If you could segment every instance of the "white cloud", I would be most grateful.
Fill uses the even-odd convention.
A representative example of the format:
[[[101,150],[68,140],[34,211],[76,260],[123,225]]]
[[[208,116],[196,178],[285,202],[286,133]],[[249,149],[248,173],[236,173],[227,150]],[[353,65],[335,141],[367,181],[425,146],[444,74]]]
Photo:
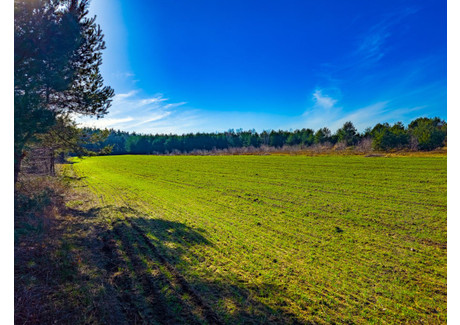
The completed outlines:
[[[341,93],[338,88],[317,88],[311,94],[312,105],[300,116],[292,117],[286,115],[247,111],[246,112],[236,111],[221,112],[200,110],[188,107],[186,102],[171,102],[160,94],[152,96],[140,96],[138,91],[134,90],[126,93],[116,95],[109,114],[101,119],[94,119],[87,117],[76,118],[81,126],[118,129],[126,131],[148,134],[167,133],[180,134],[192,132],[211,132],[242,128],[246,130],[254,128],[258,131],[270,129],[311,128],[316,129],[327,126],[333,133],[347,121],[352,121],[359,131],[380,122],[387,122],[406,121],[423,107],[398,107],[396,101],[377,101],[371,104],[360,108],[344,107],[340,101]]]
[[[135,95],[135,94],[139,92],[137,90],[133,90],[127,93],[121,94],[116,94],[113,99],[113,103],[115,103],[123,100],[123,99],[131,97]]]
[[[341,127],[345,122],[350,121],[353,123],[358,130],[364,130],[367,126],[372,126],[380,122],[384,122],[384,113],[386,113],[388,109],[388,101],[382,101],[355,110],[345,114],[338,119],[332,123],[331,128],[335,130]]]
[[[166,101],[167,99],[159,97],[152,97],[154,98],[149,98],[140,100],[138,103],[141,106],[150,105],[148,104],[163,102],[161,101]]]
[[[78,124],[83,127],[87,127],[102,128],[102,129],[107,128],[114,128],[118,125],[126,123],[131,121],[134,119],[131,117],[128,117],[124,118],[103,118],[101,119],[87,118],[83,121],[82,121]]]
[[[325,89],[316,89],[312,95],[313,106],[310,107],[304,112],[302,120],[293,125],[294,128],[301,128],[306,127],[316,129],[326,126],[330,127],[332,121],[337,120],[340,116],[342,108],[336,105],[339,100],[326,93]]]
[[[333,107],[337,102],[337,99],[335,99],[327,95],[324,95],[322,91],[317,89],[313,94],[313,100],[315,101],[315,105],[320,108],[329,109]]]
[[[335,122],[335,127],[338,128],[342,126],[346,121],[352,121],[356,128],[362,131],[367,127],[371,127],[379,123],[387,122],[390,123],[394,123],[400,121],[407,120],[409,115],[426,107],[427,106],[403,107],[397,108],[388,101],[381,101],[353,111],[345,115]]]
[[[165,132],[168,130],[175,131],[179,131],[181,125],[184,121],[183,115],[188,115],[190,124],[194,120],[190,118],[190,109],[185,109],[179,110],[178,108],[186,104],[187,102],[169,103],[167,98],[160,94],[146,97],[140,96],[138,90],[133,90],[126,93],[117,94],[113,99],[109,112],[104,118],[98,119],[94,119],[87,117],[77,117],[76,119],[80,126],[119,129],[127,131],[134,131],[142,133],[150,133]]]
[[[313,93],[313,105],[305,111],[301,120],[290,127],[299,128],[307,127],[317,129],[326,126],[333,132],[342,126],[346,121],[351,121],[359,131],[363,131],[366,127],[370,127],[381,122],[387,122],[392,123],[406,120],[411,117],[410,115],[426,106],[404,107],[399,107],[391,101],[379,101],[366,106],[355,109],[351,108],[344,109],[342,106],[337,105],[339,100],[329,95],[325,94],[324,90],[317,89]]]
[[[154,114],[150,116],[150,118],[144,120],[136,124],[132,125],[132,127],[136,127],[144,124],[160,120],[165,118],[171,115],[173,113],[169,111],[165,112],[159,113],[156,115]]]

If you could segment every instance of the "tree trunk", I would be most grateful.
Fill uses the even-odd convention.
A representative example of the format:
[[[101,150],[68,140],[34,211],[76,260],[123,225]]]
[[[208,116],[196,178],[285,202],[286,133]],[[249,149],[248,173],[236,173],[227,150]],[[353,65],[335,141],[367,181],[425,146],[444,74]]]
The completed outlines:
[[[50,174],[51,176],[55,176],[55,157],[54,150],[51,150],[50,161]]]
[[[15,128],[14,150],[14,186],[17,183],[19,175],[21,168],[21,164],[26,154],[24,150],[25,144],[29,140],[31,136],[30,132],[26,133],[23,137],[17,136],[16,130]]]
[[[25,156],[25,153],[21,150],[14,153],[14,184],[16,184],[17,183],[22,161]]]

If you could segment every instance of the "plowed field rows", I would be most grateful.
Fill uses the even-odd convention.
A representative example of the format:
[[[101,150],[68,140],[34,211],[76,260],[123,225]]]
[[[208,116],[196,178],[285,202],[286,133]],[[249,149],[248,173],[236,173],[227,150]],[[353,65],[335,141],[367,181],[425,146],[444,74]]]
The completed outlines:
[[[108,156],[77,160],[70,166],[80,179],[81,184],[97,196],[92,205],[114,230],[105,239],[107,256],[114,261],[108,268],[118,278],[119,298],[128,318],[138,317],[140,322],[175,323],[251,323],[255,324],[278,323],[413,323],[436,324],[446,322],[447,306],[447,253],[447,159],[443,157],[384,157],[225,156]]]

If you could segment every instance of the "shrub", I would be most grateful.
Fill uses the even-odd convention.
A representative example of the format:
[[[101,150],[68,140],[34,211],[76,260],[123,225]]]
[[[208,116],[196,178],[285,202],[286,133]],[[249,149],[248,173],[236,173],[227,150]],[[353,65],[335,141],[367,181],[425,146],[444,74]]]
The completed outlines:
[[[372,145],[374,149],[379,150],[399,149],[407,147],[409,144],[410,136],[402,123],[399,122],[390,127],[388,123],[382,124],[377,124],[371,132],[373,139]]]
[[[410,123],[409,128],[411,136],[413,137],[417,144],[417,149],[422,150],[432,150],[443,146],[445,143],[447,135],[447,126],[446,122],[441,120],[438,118],[419,118]]]

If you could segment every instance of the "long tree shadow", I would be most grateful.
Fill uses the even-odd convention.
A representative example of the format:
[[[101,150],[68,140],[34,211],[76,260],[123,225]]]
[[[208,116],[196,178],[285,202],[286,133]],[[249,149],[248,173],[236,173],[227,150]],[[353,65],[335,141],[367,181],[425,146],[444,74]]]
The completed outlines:
[[[103,262],[99,264],[102,273],[106,274],[107,283],[115,293],[124,315],[117,318],[122,323],[198,324],[306,324],[293,315],[285,312],[282,307],[276,308],[270,307],[253,298],[269,292],[277,292],[283,289],[270,284],[249,285],[232,277],[221,276],[217,280],[198,275],[194,271],[204,261],[190,253],[195,246],[210,246],[214,245],[206,238],[206,230],[189,226],[180,222],[154,218],[131,207],[117,207],[109,205],[84,211],[76,209],[69,210],[75,217],[87,220],[108,215],[118,215],[118,218],[112,217],[111,226],[96,235],[101,244],[92,246],[99,247]],[[88,238],[81,238],[80,245],[88,245]],[[108,319],[106,314],[100,319]]]

